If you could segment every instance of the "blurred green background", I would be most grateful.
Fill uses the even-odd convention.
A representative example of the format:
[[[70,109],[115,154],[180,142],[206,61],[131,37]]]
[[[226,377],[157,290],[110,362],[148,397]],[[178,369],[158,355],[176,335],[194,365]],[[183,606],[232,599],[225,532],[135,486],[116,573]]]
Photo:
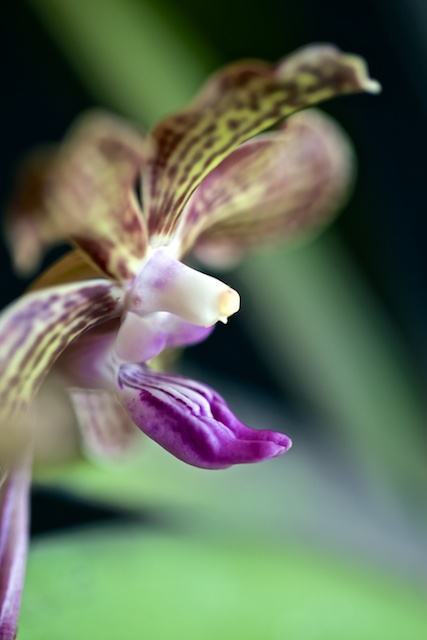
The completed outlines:
[[[18,639],[35,640],[87,638],[252,638],[279,639],[426,638],[426,509],[427,247],[424,183],[427,89],[425,80],[427,15],[420,2],[374,1],[265,0],[262,4],[221,0],[207,5],[191,0],[175,3],[134,0],[31,0],[2,5],[2,108],[1,195],[5,204],[20,157],[32,146],[60,139],[74,117],[95,103],[130,117],[146,129],[162,116],[186,104],[208,73],[224,62],[245,56],[275,60],[308,41],[329,41],[367,58],[373,76],[384,85],[382,96],[350,96],[324,105],[351,135],[358,158],[358,179],[353,197],[333,228],[312,244],[297,251],[275,250],[253,256],[223,278],[242,294],[242,311],[225,327],[219,327],[206,343],[186,352],[180,369],[217,387],[241,418],[252,426],[283,429],[293,437],[295,447],[285,457],[259,466],[213,473],[190,469],[143,440],[140,454],[127,465],[110,468],[83,463],[40,466],[33,496],[33,536]],[[5,303],[19,294],[27,284],[14,278],[4,250],[2,296]]]

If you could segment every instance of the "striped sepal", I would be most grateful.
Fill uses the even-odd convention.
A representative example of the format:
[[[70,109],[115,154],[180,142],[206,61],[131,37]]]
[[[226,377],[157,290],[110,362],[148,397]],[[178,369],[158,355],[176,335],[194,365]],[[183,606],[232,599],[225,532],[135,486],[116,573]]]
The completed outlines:
[[[150,235],[171,237],[183,209],[191,194],[205,176],[239,145],[297,110],[339,94],[362,91],[378,91],[380,86],[369,78],[363,61],[355,56],[346,55],[330,45],[316,45],[299,50],[276,66],[261,62],[244,62],[231,65],[214,75],[205,86],[196,100],[188,109],[166,119],[155,128],[152,134],[157,144],[157,149],[145,175],[144,200],[149,217],[148,223]],[[165,242],[159,238],[156,243]]]
[[[319,231],[331,218],[348,193],[353,173],[352,153],[346,138],[334,121],[319,112],[309,110],[293,116],[282,130],[262,135],[242,145],[212,171],[192,195],[183,217],[179,232],[184,250],[188,250],[196,239],[196,253],[202,259],[239,256],[241,251],[252,246],[258,248],[270,243],[298,241]]]
[[[51,244],[71,238],[105,274],[118,280],[126,280],[134,275],[146,250],[147,240],[146,228],[135,189],[141,171],[146,161],[147,147],[139,132],[117,118],[103,113],[91,112],[77,121],[62,144],[48,157],[37,156],[24,167],[10,210],[7,226],[7,234],[17,267],[27,272],[36,266],[45,248]]]
[[[4,424],[14,414],[26,409],[47,373],[57,358],[73,339],[98,322],[114,317],[120,312],[122,293],[121,289],[104,280],[92,280],[87,282],[68,284],[41,290],[26,295],[5,309],[0,318],[0,423]]]

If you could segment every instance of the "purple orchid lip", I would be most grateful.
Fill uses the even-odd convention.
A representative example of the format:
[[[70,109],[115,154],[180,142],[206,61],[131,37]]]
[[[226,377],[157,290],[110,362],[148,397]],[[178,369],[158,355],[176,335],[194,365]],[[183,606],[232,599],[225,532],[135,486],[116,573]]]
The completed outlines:
[[[292,445],[290,437],[278,432],[252,429],[244,425],[234,416],[221,396],[208,386],[180,376],[168,375],[149,371],[145,365],[122,364],[118,372],[117,393],[121,403],[140,429],[164,448],[178,458],[191,465],[207,469],[222,469],[236,464],[253,463],[279,456],[287,451]]]

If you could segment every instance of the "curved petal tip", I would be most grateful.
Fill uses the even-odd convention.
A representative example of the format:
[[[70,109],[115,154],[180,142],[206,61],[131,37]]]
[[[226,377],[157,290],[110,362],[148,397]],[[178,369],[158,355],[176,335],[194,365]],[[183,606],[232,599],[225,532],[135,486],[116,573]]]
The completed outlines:
[[[222,397],[209,387],[198,382],[179,376],[151,372],[143,365],[125,364],[120,367],[117,384],[117,390],[121,403],[140,429],[164,448],[178,458],[191,465],[207,469],[222,469],[237,464],[259,462],[285,453],[291,446],[290,437],[278,432],[251,429],[242,424],[229,409]]]

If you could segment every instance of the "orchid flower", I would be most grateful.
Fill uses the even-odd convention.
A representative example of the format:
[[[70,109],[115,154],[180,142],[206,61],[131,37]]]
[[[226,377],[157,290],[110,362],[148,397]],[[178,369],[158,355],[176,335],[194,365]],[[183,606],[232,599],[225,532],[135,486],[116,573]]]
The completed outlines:
[[[165,349],[194,344],[207,337],[218,321],[226,322],[239,308],[239,294],[226,284],[185,264],[182,260],[192,249],[201,260],[218,262],[242,255],[245,250],[278,240],[291,240],[316,231],[329,220],[346,194],[351,178],[351,155],[345,138],[330,118],[312,111],[295,114],[275,130],[258,136],[297,111],[335,95],[361,91],[376,92],[380,86],[368,77],[363,61],[325,44],[303,48],[276,65],[253,61],[231,64],[211,78],[188,108],[161,121],[146,139],[129,124],[104,113],[90,113],[79,120],[59,147],[30,163],[24,172],[6,229],[17,269],[27,272],[36,267],[47,246],[69,239],[77,248],[48,271],[27,294],[7,308],[0,318],[0,427],[4,430],[23,418],[48,371],[55,365],[66,378],[77,417],[91,446],[102,450],[126,445],[135,433],[134,425],[182,461],[207,469],[222,469],[234,464],[260,461],[283,454],[292,444],[284,433],[249,429],[236,418],[219,395],[203,383],[155,370],[150,363]],[[0,563],[7,563],[7,546]],[[19,589],[15,589],[15,602],[19,600]]]

